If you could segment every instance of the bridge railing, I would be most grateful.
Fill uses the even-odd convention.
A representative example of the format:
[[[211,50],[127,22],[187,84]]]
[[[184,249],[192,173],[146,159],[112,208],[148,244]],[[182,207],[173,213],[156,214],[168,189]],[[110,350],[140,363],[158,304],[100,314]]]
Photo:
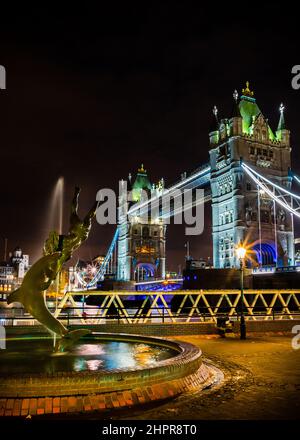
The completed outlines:
[[[95,306],[90,306],[83,303],[82,299],[86,300],[86,292],[67,292],[59,302],[57,308],[50,309],[53,314],[68,325],[77,324],[104,324],[112,320],[128,324],[167,322],[172,323],[216,322],[219,316],[227,316],[231,319],[236,319],[240,316],[242,296],[239,290],[201,291],[185,291],[163,292],[159,291],[147,292],[140,291],[128,292],[109,291],[89,292],[89,300],[94,302]],[[249,290],[244,292],[243,301],[243,309],[247,320],[298,319],[300,314],[300,290]],[[7,325],[38,324],[30,315],[23,314],[19,309],[7,309],[0,310],[0,324]]]

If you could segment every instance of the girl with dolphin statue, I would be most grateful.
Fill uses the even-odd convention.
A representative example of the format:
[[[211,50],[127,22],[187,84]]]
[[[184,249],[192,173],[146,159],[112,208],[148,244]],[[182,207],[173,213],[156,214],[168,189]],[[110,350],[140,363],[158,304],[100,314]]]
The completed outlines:
[[[71,345],[81,337],[91,332],[85,329],[79,329],[70,331],[56,318],[51,314],[47,306],[46,299],[46,292],[61,270],[64,263],[70,259],[73,253],[88,237],[91,229],[92,221],[95,216],[97,208],[97,201],[92,207],[82,221],[78,215],[78,200],[80,188],[76,187],[74,196],[71,207],[70,223],[69,234],[60,237],[56,231],[52,231],[45,243],[43,251],[43,255],[29,270],[25,275],[22,283],[20,287],[9,295],[8,304],[15,302],[21,303],[26,311],[50,331],[60,337],[55,347],[55,351],[63,351],[67,346]]]

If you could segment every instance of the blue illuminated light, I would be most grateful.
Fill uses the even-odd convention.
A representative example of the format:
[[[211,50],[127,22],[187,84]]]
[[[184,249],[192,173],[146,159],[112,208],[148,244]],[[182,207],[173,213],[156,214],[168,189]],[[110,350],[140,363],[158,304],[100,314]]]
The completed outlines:
[[[253,250],[255,251],[257,260],[260,265],[268,265],[275,264],[277,261],[277,257],[276,253],[275,246],[274,244],[262,243],[261,244],[255,244],[257,245],[253,246]]]

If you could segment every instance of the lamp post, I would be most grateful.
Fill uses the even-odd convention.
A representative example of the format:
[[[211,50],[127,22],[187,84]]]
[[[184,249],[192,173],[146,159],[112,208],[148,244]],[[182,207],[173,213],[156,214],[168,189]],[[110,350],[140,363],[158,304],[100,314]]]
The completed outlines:
[[[240,280],[241,300],[240,321],[240,339],[245,341],[246,337],[246,324],[244,314],[244,262],[246,254],[246,249],[241,245],[236,249],[237,256],[240,262]]]

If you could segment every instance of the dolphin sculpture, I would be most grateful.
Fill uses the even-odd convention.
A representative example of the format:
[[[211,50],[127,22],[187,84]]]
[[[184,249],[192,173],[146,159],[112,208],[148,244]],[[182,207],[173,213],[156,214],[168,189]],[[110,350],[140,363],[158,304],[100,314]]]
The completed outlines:
[[[11,293],[8,299],[8,304],[15,302],[21,303],[28,312],[43,325],[49,330],[62,338],[56,345],[55,350],[62,351],[70,344],[70,339],[73,343],[82,336],[91,332],[86,329],[81,329],[70,331],[56,318],[49,312],[46,302],[46,290],[57,276],[60,265],[61,252],[57,252],[51,255],[44,256],[33,265],[26,274],[20,288]]]
[[[80,192],[80,188],[76,187],[74,196],[71,207],[70,226],[69,234],[60,238],[56,231],[52,231],[44,246],[44,256],[39,259],[29,270],[26,274],[20,287],[9,295],[7,302],[10,304],[14,302],[19,302],[24,306],[25,310],[50,331],[61,337],[55,346],[56,351],[63,351],[81,337],[91,332],[85,329],[79,329],[70,331],[56,318],[51,314],[47,306],[46,299],[46,291],[57,277],[62,268],[63,264],[71,258],[72,254],[88,237],[91,227],[92,220],[96,213],[97,203],[95,203],[82,222],[77,215],[78,205],[78,197]]]

